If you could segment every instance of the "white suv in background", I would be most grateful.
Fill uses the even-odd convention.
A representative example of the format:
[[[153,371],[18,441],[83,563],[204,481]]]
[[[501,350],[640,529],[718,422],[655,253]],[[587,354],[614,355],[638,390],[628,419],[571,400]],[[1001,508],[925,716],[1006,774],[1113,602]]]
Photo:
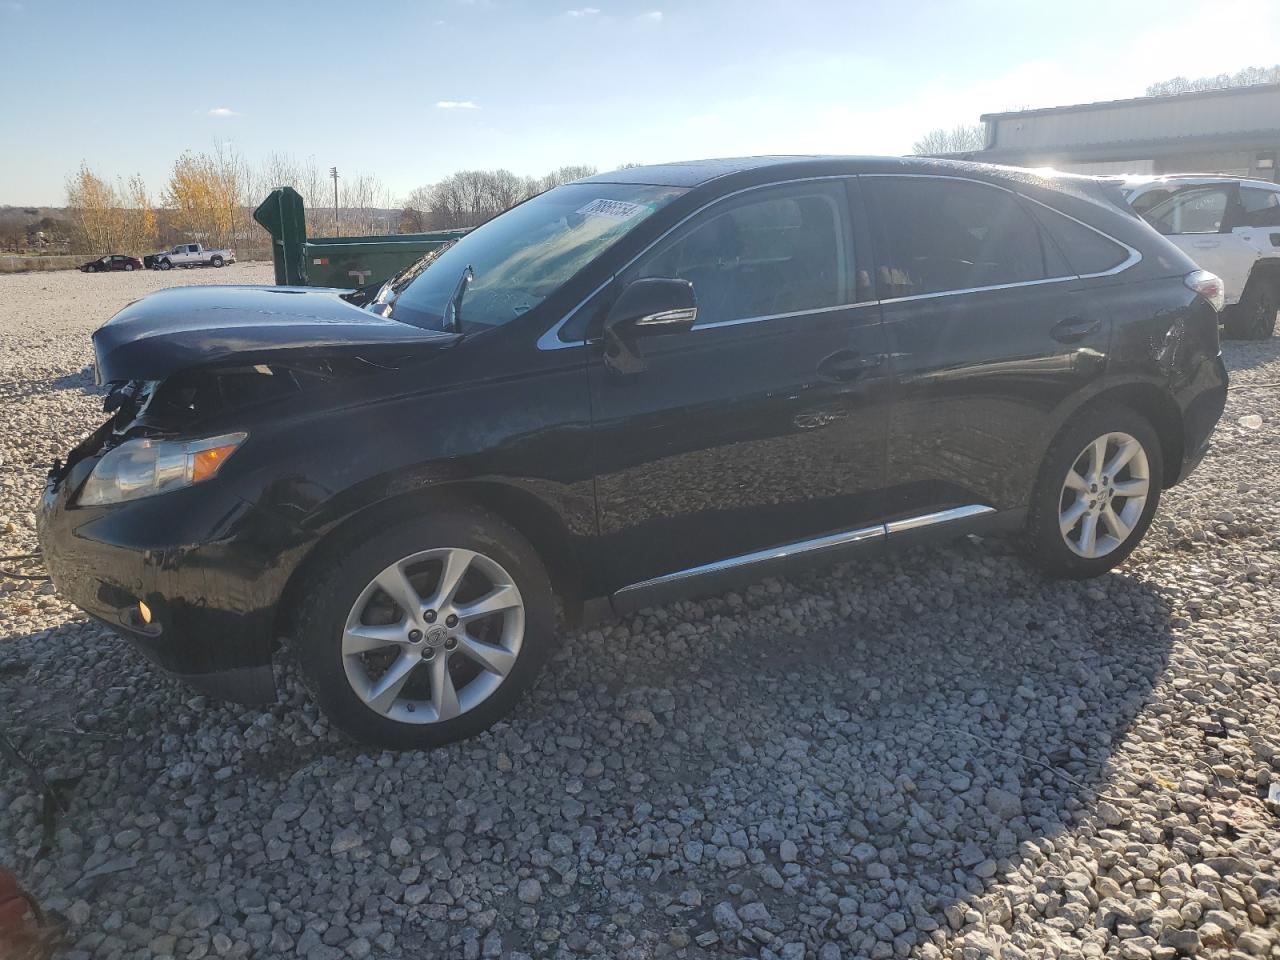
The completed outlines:
[[[1126,178],[1121,185],[1132,208],[1201,266],[1223,279],[1227,307],[1224,314],[1225,334],[1236,338],[1261,339],[1271,337],[1280,305],[1280,184],[1254,179],[1204,175],[1174,175],[1157,177]]]

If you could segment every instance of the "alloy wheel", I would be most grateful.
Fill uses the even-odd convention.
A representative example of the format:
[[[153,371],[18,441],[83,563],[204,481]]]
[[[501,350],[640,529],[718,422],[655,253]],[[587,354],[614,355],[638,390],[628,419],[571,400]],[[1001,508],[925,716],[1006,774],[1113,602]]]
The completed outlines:
[[[1059,509],[1059,528],[1064,541],[1075,554],[1088,559],[1104,557],[1123,545],[1140,522],[1148,497],[1150,482],[1149,462],[1146,451],[1138,440],[1125,432],[1112,432],[1100,436],[1086,446],[1069,469],[1061,490]]]
[[[342,657],[347,680],[357,696],[369,709],[402,723],[424,724],[448,721],[476,707],[496,691],[515,665],[524,639],[525,609],[521,594],[512,577],[499,563],[481,553],[461,548],[440,548],[415,553],[386,567],[358,596],[348,615],[342,635]]]

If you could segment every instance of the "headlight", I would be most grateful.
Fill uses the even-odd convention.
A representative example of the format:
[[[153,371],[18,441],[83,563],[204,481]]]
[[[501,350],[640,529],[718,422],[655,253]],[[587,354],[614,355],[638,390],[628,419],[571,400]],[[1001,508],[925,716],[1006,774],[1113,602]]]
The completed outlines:
[[[105,454],[94,468],[81,491],[77,501],[82,505],[99,505],[122,502],[182,488],[214,476],[225,461],[247,437],[246,433],[233,433],[200,440],[180,441],[137,439],[126,441]]]

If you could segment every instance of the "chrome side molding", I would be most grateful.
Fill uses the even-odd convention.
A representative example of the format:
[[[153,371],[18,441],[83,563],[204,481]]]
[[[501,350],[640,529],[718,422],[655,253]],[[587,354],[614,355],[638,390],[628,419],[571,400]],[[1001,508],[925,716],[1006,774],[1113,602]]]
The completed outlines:
[[[782,561],[800,555],[860,542],[885,538],[884,524],[873,526],[779,546],[697,566],[627,586],[616,592],[615,597],[651,589],[655,587],[729,571],[772,560]]]
[[[868,545],[888,540],[894,536],[935,526],[997,513],[994,507],[974,504],[790,543],[693,567],[625,586],[613,594],[614,601],[627,608],[635,609],[634,601],[647,594],[653,594],[656,598],[680,592],[674,588],[683,583],[691,584],[700,580],[713,581],[719,576],[728,575],[759,564],[769,565],[778,564],[794,559],[862,544]]]
[[[968,505],[928,514],[885,523],[886,534],[890,536],[932,526],[938,524],[976,517],[997,512],[993,507],[982,505]]]

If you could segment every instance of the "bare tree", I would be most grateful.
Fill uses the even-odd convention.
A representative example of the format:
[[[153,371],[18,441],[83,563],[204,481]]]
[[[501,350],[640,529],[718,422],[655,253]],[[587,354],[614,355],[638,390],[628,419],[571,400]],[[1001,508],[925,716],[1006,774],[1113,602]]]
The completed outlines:
[[[930,131],[912,145],[912,153],[918,155],[930,155],[971,152],[984,149],[986,141],[985,125],[967,125],[961,124],[951,129],[939,128]]]
[[[1268,68],[1260,67],[1247,67],[1233,74],[1222,74],[1191,79],[1181,76],[1151,84],[1146,91],[1147,96],[1162,96],[1219,89],[1237,88],[1259,84],[1280,82],[1280,64]]]
[[[340,203],[343,219],[343,232],[348,235],[368,235],[391,232],[391,227],[383,218],[382,211],[392,206],[389,191],[376,175],[358,173],[347,177],[342,182]]]
[[[594,167],[583,165],[562,167],[541,177],[521,177],[506,169],[457,171],[434,185],[418,187],[402,203],[401,221],[402,229],[413,232],[431,229],[446,229],[475,226],[537,194],[596,172]]]

